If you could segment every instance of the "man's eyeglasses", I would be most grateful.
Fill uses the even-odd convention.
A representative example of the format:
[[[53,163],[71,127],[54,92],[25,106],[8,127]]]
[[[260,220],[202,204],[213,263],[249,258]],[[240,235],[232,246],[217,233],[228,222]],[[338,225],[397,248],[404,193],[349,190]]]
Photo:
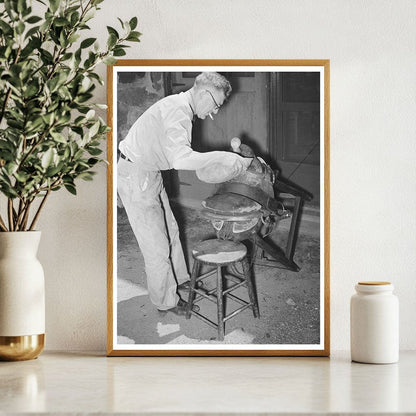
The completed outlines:
[[[214,110],[217,110],[222,106],[218,105],[218,104],[213,95],[210,91],[206,89],[205,91],[209,93],[211,97],[214,102],[216,107],[215,106]]]

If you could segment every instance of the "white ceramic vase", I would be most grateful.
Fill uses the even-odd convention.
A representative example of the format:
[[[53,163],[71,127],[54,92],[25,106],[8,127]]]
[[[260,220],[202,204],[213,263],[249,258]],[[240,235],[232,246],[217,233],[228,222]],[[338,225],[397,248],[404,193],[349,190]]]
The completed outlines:
[[[0,360],[16,361],[36,358],[42,351],[44,347],[45,327],[45,300],[44,277],[43,269],[36,256],[41,236],[41,231],[29,231],[25,232],[0,232]]]

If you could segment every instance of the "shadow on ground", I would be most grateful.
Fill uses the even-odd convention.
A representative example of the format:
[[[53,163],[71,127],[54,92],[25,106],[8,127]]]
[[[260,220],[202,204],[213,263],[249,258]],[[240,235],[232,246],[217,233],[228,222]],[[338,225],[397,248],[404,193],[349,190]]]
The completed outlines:
[[[250,309],[245,310],[226,322],[226,337],[223,343],[238,344],[316,344],[320,342],[320,250],[319,237],[299,234],[294,260],[300,267],[299,273],[281,269],[254,265],[253,271],[261,318],[256,319]],[[118,297],[117,326],[119,344],[179,344],[216,343],[217,330],[193,316],[190,320],[168,313],[163,317],[151,303],[147,294],[143,259],[123,208],[118,208],[118,227],[117,231],[118,245],[118,268],[117,277]],[[184,250],[188,263],[192,263],[191,250],[195,243],[213,236],[212,228],[209,222],[200,217],[196,209],[172,205],[180,227]],[[278,226],[270,238],[280,246],[285,248],[287,231]],[[214,320],[216,315],[215,304],[204,300],[200,305],[202,313]],[[240,306],[229,299],[226,306],[228,314]],[[235,294],[244,299],[248,299],[245,288],[238,288]],[[187,293],[181,292],[182,299],[187,299]]]

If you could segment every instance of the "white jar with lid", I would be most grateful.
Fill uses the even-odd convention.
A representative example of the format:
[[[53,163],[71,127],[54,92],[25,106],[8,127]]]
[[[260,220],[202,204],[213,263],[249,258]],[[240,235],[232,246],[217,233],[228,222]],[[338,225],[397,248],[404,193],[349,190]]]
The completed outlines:
[[[357,293],[351,297],[350,311],[351,337],[351,360],[364,363],[385,364],[397,362],[399,357],[399,311],[398,298],[392,294],[394,287],[390,282],[370,281],[365,282],[359,282],[355,287]]]

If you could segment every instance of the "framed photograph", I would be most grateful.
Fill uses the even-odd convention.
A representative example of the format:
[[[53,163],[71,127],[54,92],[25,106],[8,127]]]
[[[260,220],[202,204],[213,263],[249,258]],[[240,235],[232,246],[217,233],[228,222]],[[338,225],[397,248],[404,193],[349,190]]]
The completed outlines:
[[[329,212],[329,60],[120,60],[116,65],[108,67],[108,176],[108,326],[107,355],[115,356],[329,356],[329,321]]]

